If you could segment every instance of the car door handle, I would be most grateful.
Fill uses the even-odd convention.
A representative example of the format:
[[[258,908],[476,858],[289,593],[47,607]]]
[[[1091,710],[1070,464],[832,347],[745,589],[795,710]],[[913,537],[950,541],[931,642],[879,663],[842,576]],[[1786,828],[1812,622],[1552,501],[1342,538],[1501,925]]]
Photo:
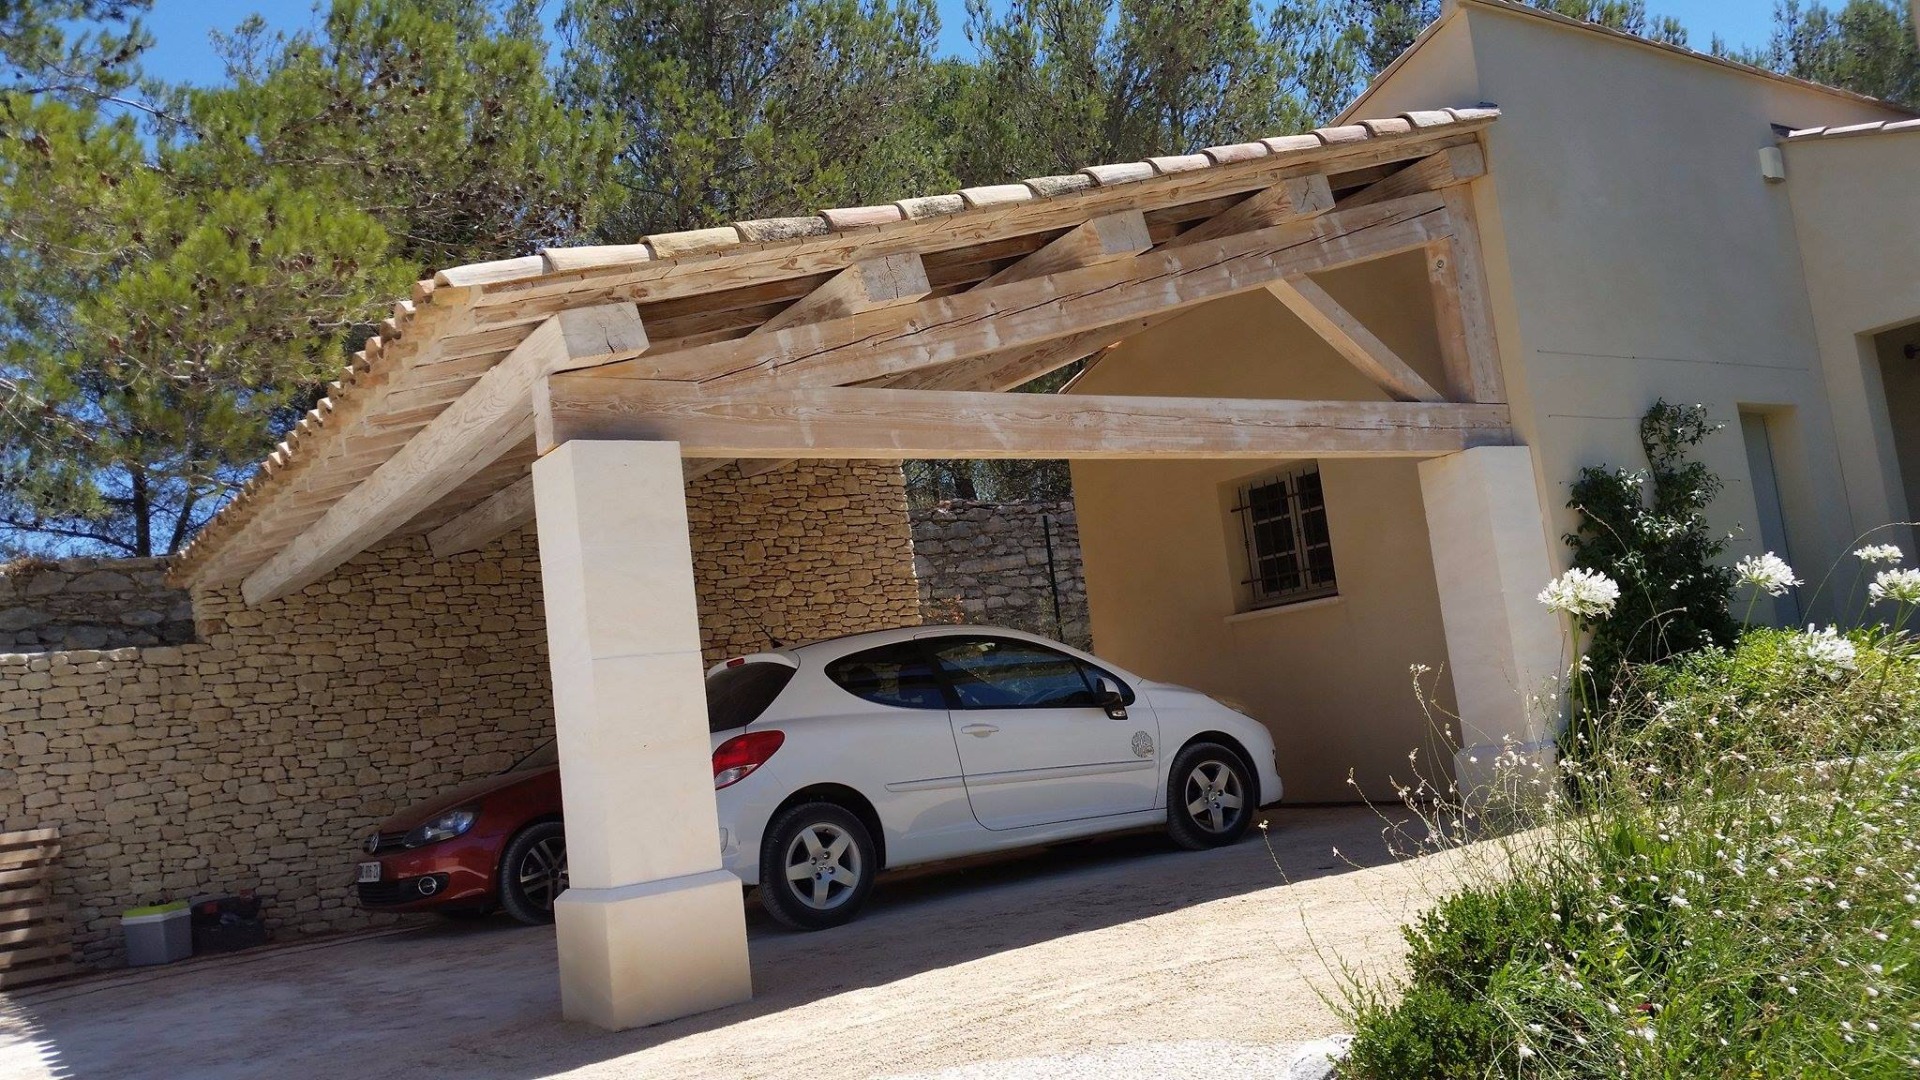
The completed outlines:
[[[968,724],[961,728],[961,732],[980,738],[984,738],[998,731],[997,726],[982,723]]]

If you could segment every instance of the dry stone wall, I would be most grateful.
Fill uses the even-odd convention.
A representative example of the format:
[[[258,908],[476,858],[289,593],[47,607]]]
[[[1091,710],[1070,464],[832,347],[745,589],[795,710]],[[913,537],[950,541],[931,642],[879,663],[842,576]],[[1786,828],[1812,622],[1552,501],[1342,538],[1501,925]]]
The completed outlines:
[[[56,561],[22,559],[0,569],[0,652],[23,652],[59,649],[115,649],[133,646],[172,645],[193,641],[192,602],[186,591],[167,585],[163,559],[71,559]]]
[[[912,512],[912,527],[916,569],[924,619],[928,622],[962,622],[1009,626],[1056,638],[1081,648],[1091,648],[1086,594],[1075,511],[1072,501],[993,503],[955,500]]]
[[[352,929],[393,920],[358,910],[348,879],[360,839],[387,815],[465,780],[501,770],[551,736],[551,702],[535,532],[530,527],[481,551],[436,561],[417,537],[365,554],[295,596],[250,610],[233,589],[202,589],[193,598],[198,640],[177,646],[0,654],[0,829],[60,826],[64,848],[56,887],[83,963],[110,966],[124,959],[117,915],[142,903],[252,888],[268,900],[269,927],[281,935]],[[705,648],[710,658],[760,646],[760,626],[804,638],[910,623],[919,611],[898,466],[802,466],[745,480],[732,468],[689,486]]]

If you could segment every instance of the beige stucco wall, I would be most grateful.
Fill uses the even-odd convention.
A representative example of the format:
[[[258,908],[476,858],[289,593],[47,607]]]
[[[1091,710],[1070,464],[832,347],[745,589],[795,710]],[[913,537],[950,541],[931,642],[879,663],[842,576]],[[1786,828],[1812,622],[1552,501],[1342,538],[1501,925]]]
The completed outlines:
[[[1447,660],[1416,465],[1412,460],[1331,460],[1321,463],[1339,592],[1338,598],[1237,615],[1240,576],[1232,565],[1241,527],[1228,511],[1234,482],[1270,472],[1279,462],[1075,462],[1073,470],[1093,636],[1102,654],[1149,677],[1178,682],[1238,700],[1273,731],[1289,801],[1351,801],[1350,773],[1369,798],[1392,799],[1392,780],[1412,783],[1408,753],[1421,751],[1423,774],[1444,784],[1448,776],[1443,712],[1429,717],[1414,693],[1409,666],[1423,663],[1440,672]],[[1086,393],[1384,400],[1384,395],[1263,291],[1210,304],[1112,350],[1078,385]],[[1328,290],[1432,382],[1441,381],[1423,261],[1408,256],[1320,278]],[[1451,688],[1438,676],[1440,705],[1450,706]]]
[[[1853,478],[1871,469],[1860,441],[1835,437],[1866,423],[1856,403],[1830,399],[1795,228],[1792,185],[1769,185],[1759,175],[1758,150],[1776,144],[1775,124],[1796,127],[1898,118],[1896,112],[1528,16],[1469,5],[1433,38],[1443,48],[1410,58],[1361,104],[1361,115],[1388,115],[1408,109],[1496,103],[1503,115],[1486,133],[1491,177],[1475,186],[1516,429],[1536,451],[1543,503],[1555,509],[1554,536],[1574,526],[1566,487],[1583,464],[1642,465],[1637,419],[1656,398],[1702,403],[1728,427],[1708,441],[1701,456],[1728,484],[1710,515],[1714,528],[1735,534],[1727,559],[1760,550],[1755,500],[1737,417],[1743,405],[1769,413],[1792,559],[1815,581],[1845,552],[1861,521],[1884,521],[1884,505],[1860,499]],[[1846,591],[1830,589],[1808,614],[1833,618],[1827,598]]]
[[[1837,429],[1849,500],[1855,508],[1855,528],[1862,531],[1890,519],[1911,520],[1920,513],[1920,363],[1904,357],[1902,346],[1920,339],[1920,258],[1920,131],[1791,141],[1784,145],[1787,181],[1823,373],[1837,415],[1864,418],[1864,423],[1841,423]]]
[[[281,601],[249,610],[233,589],[202,589],[193,594],[198,642],[169,648],[0,655],[0,829],[59,826],[64,847],[55,887],[83,963],[112,964],[122,956],[117,913],[134,905],[252,887],[269,899],[270,926],[279,932],[321,932],[376,924],[355,906],[347,879],[359,839],[384,816],[464,780],[500,770],[551,736],[552,710],[537,543],[530,527],[479,551],[435,561],[419,537],[396,541],[352,560],[329,578]],[[690,485],[688,496],[704,652],[709,660],[765,645],[760,627],[806,639],[915,622],[919,611],[903,487],[897,464],[852,463],[801,466],[746,480],[730,469]]]

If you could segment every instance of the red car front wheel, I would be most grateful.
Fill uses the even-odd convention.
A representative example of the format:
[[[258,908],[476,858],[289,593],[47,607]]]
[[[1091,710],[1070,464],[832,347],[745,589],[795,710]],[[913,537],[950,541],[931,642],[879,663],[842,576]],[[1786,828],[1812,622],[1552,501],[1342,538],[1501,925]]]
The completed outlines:
[[[535,823],[516,834],[508,844],[501,859],[499,873],[499,890],[501,905],[508,914],[522,923],[533,925],[553,922],[553,902],[567,886],[567,865],[564,829],[559,821]]]

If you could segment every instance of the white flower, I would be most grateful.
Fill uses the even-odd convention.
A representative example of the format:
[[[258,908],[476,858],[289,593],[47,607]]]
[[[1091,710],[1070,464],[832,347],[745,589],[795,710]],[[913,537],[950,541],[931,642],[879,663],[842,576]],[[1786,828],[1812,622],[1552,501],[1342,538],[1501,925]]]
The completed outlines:
[[[1891,600],[1901,604],[1920,604],[1920,569],[1891,569],[1881,571],[1869,587],[1868,594],[1872,602]]]
[[[1737,562],[1735,568],[1740,583],[1752,586],[1770,596],[1781,596],[1791,588],[1802,583],[1788,564],[1770,551],[1758,556],[1747,556]]]
[[[1805,634],[1795,637],[1793,646],[1800,656],[1817,674],[1830,680],[1839,680],[1843,675],[1856,669],[1856,649],[1852,642],[1841,636],[1834,625],[1818,631],[1810,624]]]
[[[1866,545],[1852,553],[1863,562],[1871,564],[1884,562],[1889,564],[1901,562],[1903,556],[1900,548],[1894,544]]]
[[[1620,587],[1602,572],[1574,568],[1570,569],[1550,583],[1536,598],[1551,610],[1584,619],[1603,617],[1611,613],[1620,595]]]

